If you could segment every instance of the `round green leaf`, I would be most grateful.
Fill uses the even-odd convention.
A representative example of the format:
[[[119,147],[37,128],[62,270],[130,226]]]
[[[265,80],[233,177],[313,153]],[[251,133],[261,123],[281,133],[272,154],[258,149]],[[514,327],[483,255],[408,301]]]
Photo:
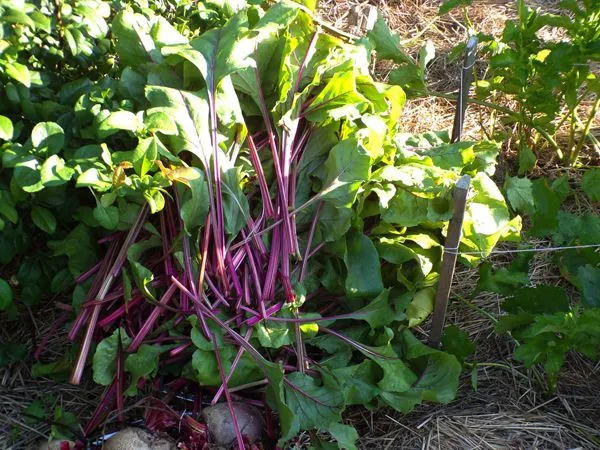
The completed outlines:
[[[44,185],[46,187],[58,186],[67,183],[71,178],[75,172],[73,169],[65,165],[65,161],[57,155],[52,155],[44,161],[40,169],[41,181]]]
[[[31,74],[28,69],[28,67],[20,63],[14,62],[5,65],[4,67],[7,75],[29,88],[31,84]]]
[[[53,234],[56,230],[56,220],[52,212],[45,208],[37,206],[34,206],[31,211],[31,218],[35,225],[43,231],[49,234]]]
[[[64,132],[61,126],[53,122],[40,122],[32,129],[31,139],[33,146],[37,149],[45,149],[52,154],[58,153],[62,148],[64,144]]]
[[[0,115],[0,139],[7,141],[11,140],[13,136],[14,130],[12,122],[10,119],[4,116]]]
[[[13,294],[12,289],[9,283],[4,280],[5,279],[0,278],[0,310],[5,310],[12,304],[13,298]]]
[[[32,193],[42,190],[44,187],[41,181],[40,166],[36,158],[32,156],[28,156],[16,164],[13,175],[18,186],[22,188],[25,192]]]

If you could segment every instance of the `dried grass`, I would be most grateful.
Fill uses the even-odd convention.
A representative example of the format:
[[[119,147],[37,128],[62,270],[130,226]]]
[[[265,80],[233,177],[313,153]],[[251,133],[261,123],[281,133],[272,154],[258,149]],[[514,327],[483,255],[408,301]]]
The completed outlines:
[[[89,380],[80,386],[75,386],[46,379],[32,376],[31,365],[35,362],[30,359],[0,370],[0,449],[31,449],[35,441],[48,438],[50,432],[52,417],[51,413],[56,405],[82,418],[88,418],[95,408],[102,389]],[[28,316],[21,322],[11,322],[0,330],[0,342],[13,342],[26,343],[32,351],[43,337],[49,333],[58,314],[52,304],[44,307],[30,310]],[[55,360],[63,356],[69,346],[65,330],[61,330],[50,338],[41,360],[46,361]],[[33,421],[22,413],[34,400],[41,400],[44,404],[49,403],[49,413],[43,422]]]

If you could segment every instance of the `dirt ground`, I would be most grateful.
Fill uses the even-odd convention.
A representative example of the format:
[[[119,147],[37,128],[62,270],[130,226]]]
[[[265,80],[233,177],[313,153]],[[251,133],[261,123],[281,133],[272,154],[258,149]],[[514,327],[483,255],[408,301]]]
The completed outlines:
[[[361,449],[466,449],[600,449],[600,408],[598,398],[600,390],[600,365],[574,355],[569,358],[555,394],[543,395],[543,375],[534,370],[528,370],[510,359],[512,345],[509,340],[495,336],[492,318],[499,316],[501,297],[487,294],[468,301],[464,300],[476,283],[477,271],[459,266],[454,282],[448,321],[467,331],[477,345],[477,390],[472,389],[470,373],[463,377],[457,400],[448,405],[423,405],[411,414],[404,415],[388,410],[373,412],[362,409],[353,410],[346,418],[359,429]],[[451,93],[457,89],[460,63],[449,58],[450,49],[466,39],[466,29],[460,12],[442,17],[437,16],[439,2],[422,0],[361,1],[355,0],[323,0],[321,4],[320,15],[335,27],[355,35],[363,34],[368,5],[375,6],[399,34],[408,51],[416,53],[420,42],[431,39],[436,47],[436,57],[428,67],[429,86],[435,91]],[[49,434],[50,424],[30,424],[21,412],[33,400],[50,394],[54,403],[84,419],[92,413],[101,390],[89,384],[77,387],[33,377],[26,363],[0,370],[0,448],[32,449],[32,442]],[[445,99],[423,98],[409,101],[405,107],[402,125],[406,132],[451,129],[455,105]],[[514,17],[514,2],[501,0],[475,0],[468,13],[479,30],[496,35],[501,33],[506,18]],[[32,336],[45,336],[58,313],[52,308],[30,312],[27,322],[0,329],[0,342],[7,336],[20,336],[23,342],[32,342]],[[548,283],[559,282],[560,276],[552,270],[546,255],[535,258],[532,268],[534,279]],[[481,138],[481,127],[488,119],[485,111],[470,107],[465,125],[466,137]],[[66,347],[65,337],[57,332],[50,346],[57,355]],[[391,67],[376,63],[375,73],[384,80]],[[557,0],[537,0],[536,5],[548,9],[557,8]],[[510,262],[506,255],[491,259],[498,266]],[[427,338],[427,327],[417,330],[423,339]],[[508,160],[511,150],[507,149],[503,157]]]

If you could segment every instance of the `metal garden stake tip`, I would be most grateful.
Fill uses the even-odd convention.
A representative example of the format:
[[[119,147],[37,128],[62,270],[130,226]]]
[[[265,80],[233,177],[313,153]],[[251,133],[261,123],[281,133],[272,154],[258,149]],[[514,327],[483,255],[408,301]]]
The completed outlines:
[[[476,60],[476,56],[478,40],[477,36],[471,36],[466,45],[464,61],[460,77],[460,84],[453,127],[451,139],[451,143],[460,142],[462,134],[465,114],[468,102],[469,91],[473,76],[473,67]]]

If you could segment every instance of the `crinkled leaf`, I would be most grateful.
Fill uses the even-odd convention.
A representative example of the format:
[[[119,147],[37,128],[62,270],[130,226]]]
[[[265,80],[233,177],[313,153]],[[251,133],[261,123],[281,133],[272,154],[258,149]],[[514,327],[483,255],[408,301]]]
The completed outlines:
[[[397,63],[415,63],[403,50],[400,41],[400,37],[396,34],[392,32],[382,16],[380,14],[374,26],[367,34],[368,38],[374,42],[378,58],[391,60]]]
[[[600,201],[600,169],[594,168],[586,172],[583,177],[582,182],[582,187],[587,196],[593,201]]]
[[[524,287],[516,290],[514,294],[502,303],[502,309],[513,314],[516,314],[522,311],[534,314],[551,314],[557,312],[567,312],[570,310],[569,299],[565,291],[561,288],[555,286],[545,285],[538,285],[534,287]]]
[[[457,359],[461,363],[475,352],[476,346],[471,340],[467,332],[462,330],[455,325],[451,325],[445,329],[441,341],[443,350],[455,356]]]
[[[353,71],[342,71],[335,74],[319,94],[311,102],[307,108],[303,113],[308,120],[312,122],[322,123],[328,120],[337,120],[344,118],[351,120],[359,118],[362,112],[368,107],[369,101],[356,90],[356,83],[355,76]]]
[[[579,267],[577,274],[581,284],[582,300],[585,306],[589,308],[600,308],[600,269],[589,264]]]
[[[533,185],[530,179],[526,178],[508,177],[505,181],[505,187],[508,199],[513,209],[518,212],[530,214],[532,213],[535,207],[533,195]]]

